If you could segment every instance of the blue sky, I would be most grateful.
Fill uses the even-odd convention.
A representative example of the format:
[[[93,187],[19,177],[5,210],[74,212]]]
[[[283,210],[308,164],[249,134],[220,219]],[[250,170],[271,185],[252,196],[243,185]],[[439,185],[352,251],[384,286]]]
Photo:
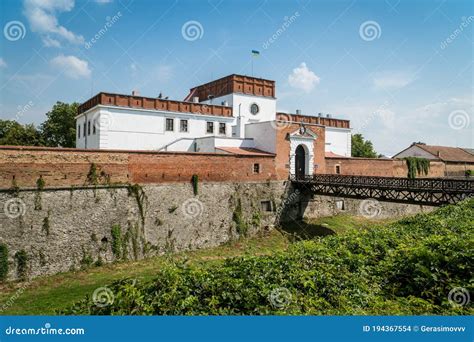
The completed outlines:
[[[182,1],[120,0],[27,0],[21,1],[3,0],[0,5],[0,17],[3,34],[0,38],[0,118],[16,119],[24,123],[43,121],[46,113],[56,101],[81,102],[100,91],[128,93],[137,88],[143,96],[157,96],[160,92],[173,99],[183,99],[191,87],[232,73],[251,74],[251,49],[260,50],[260,57],[254,59],[254,75],[277,81],[278,110],[292,112],[300,108],[304,114],[330,113],[335,117],[350,119],[355,132],[361,132],[373,142],[378,152],[391,156],[415,141],[444,145],[474,147],[473,50],[474,10],[472,1],[419,1],[415,0],[345,1],[251,1],[223,0]]]

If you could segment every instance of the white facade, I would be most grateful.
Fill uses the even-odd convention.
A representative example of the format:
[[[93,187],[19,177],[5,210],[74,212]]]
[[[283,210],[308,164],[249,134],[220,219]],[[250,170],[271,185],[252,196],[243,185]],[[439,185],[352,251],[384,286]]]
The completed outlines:
[[[253,123],[245,125],[245,136],[249,138],[253,139],[255,147],[260,150],[272,153],[276,153],[276,138],[275,121],[267,121],[263,122]]]
[[[331,152],[341,156],[347,157],[351,157],[351,129],[331,127],[325,127],[325,152]]]
[[[125,108],[99,105],[77,117],[76,147],[80,148],[99,149],[158,150],[192,151],[191,146],[195,138],[209,136],[231,137],[233,118],[220,116],[150,110],[139,108]],[[172,120],[172,130],[167,130],[166,119]],[[213,133],[207,133],[208,123],[213,123]],[[83,128],[86,121],[86,136]],[[88,125],[92,126],[89,132]],[[168,145],[174,145],[170,149]],[[79,136],[79,126],[81,131]]]
[[[276,98],[272,97],[238,93],[233,93],[204,101],[199,103],[216,106],[223,105],[232,107],[232,117],[203,114],[117,106],[104,104],[97,105],[77,116],[76,148],[99,149],[172,151],[193,152],[221,152],[218,147],[256,148],[265,152],[277,153],[277,131],[280,127],[276,123]],[[325,127],[325,151],[347,157],[351,157],[351,129]],[[291,138],[291,146],[301,142],[305,147],[307,154],[307,174],[313,174],[312,164],[314,159],[312,142],[316,137],[293,134]],[[289,156],[293,165],[293,158]]]
[[[233,108],[233,115],[236,119],[234,122],[233,136],[241,138],[245,137],[245,125],[252,123],[271,121],[275,120],[276,116],[276,100],[275,98],[252,95],[233,93],[210,100],[204,101],[202,103],[218,105],[226,103]],[[257,112],[252,113],[252,105],[254,109],[257,108]]]

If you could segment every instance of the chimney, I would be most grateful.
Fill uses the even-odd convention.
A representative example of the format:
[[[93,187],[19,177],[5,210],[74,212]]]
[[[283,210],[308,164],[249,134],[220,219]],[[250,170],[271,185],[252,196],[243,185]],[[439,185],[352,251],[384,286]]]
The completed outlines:
[[[441,152],[439,151],[437,151],[437,157],[440,158],[441,158]]]
[[[197,96],[195,96],[192,98],[194,103],[199,103],[199,97]]]
[[[301,110],[299,109],[296,110],[296,115],[301,115]]]
[[[140,95],[138,90],[132,90],[132,96],[139,96]]]

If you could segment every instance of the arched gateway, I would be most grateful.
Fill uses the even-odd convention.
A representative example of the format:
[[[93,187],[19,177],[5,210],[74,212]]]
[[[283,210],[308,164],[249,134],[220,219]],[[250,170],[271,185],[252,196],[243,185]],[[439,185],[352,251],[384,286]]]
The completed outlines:
[[[306,153],[304,148],[303,145],[298,145],[295,152],[295,175],[297,179],[304,179],[304,178],[306,174],[306,156],[305,158]]]
[[[300,128],[289,135],[290,147],[290,174],[299,179],[312,175],[314,170],[314,143],[317,138],[316,134],[302,125]]]

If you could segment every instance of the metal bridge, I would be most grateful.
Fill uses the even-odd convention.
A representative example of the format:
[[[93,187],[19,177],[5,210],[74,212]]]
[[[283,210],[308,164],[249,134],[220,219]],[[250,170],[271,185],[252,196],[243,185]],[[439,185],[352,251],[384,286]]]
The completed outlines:
[[[437,205],[455,203],[464,199],[474,196],[474,179],[421,178],[416,179],[389,177],[358,176],[327,174],[316,174],[312,176],[296,177],[290,177],[294,187],[303,192],[309,192],[313,194],[320,194],[347,197],[368,198],[373,198],[382,200],[407,202],[424,204]]]

